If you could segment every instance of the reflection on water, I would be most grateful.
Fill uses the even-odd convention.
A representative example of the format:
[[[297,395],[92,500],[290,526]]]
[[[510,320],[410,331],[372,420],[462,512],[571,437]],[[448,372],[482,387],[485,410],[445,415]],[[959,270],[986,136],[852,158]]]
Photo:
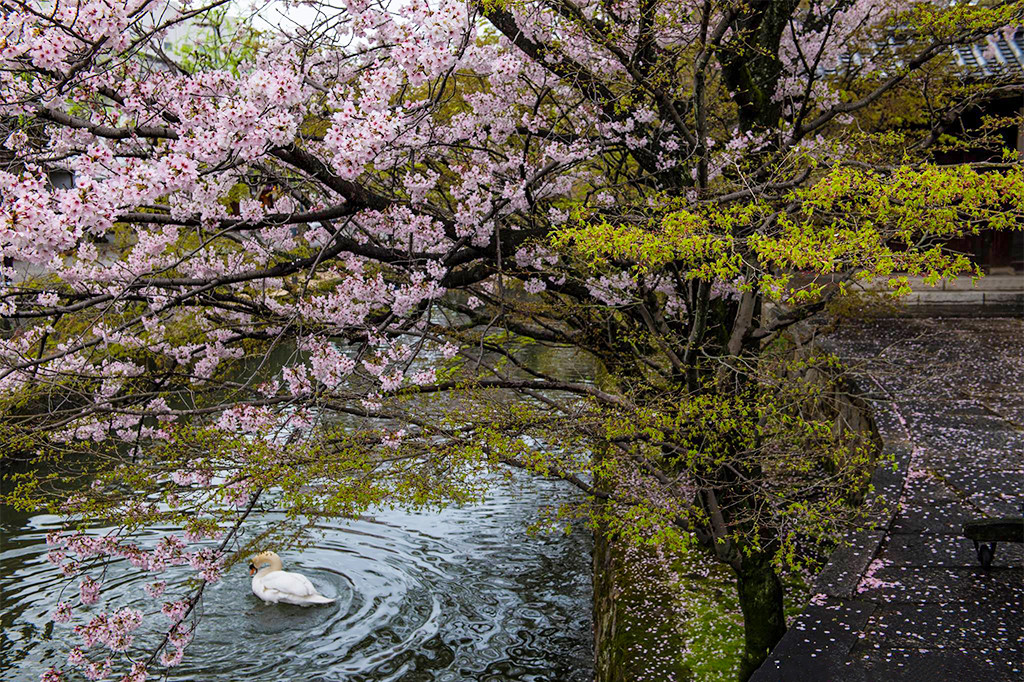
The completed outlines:
[[[201,628],[172,679],[231,680],[541,680],[580,681],[592,678],[590,552],[589,535],[579,530],[568,536],[527,536],[526,529],[540,505],[553,504],[569,492],[552,482],[497,486],[484,504],[419,515],[387,510],[369,518],[322,526],[323,537],[302,551],[284,552],[285,569],[304,572],[324,595],[338,599],[334,605],[308,608],[265,604],[252,595],[244,561],[205,593]],[[49,624],[49,617],[66,582],[46,559],[45,533],[58,527],[57,517],[17,515],[6,511],[2,518],[3,549],[0,561],[2,640],[0,644],[0,679],[35,681],[46,664],[61,663],[73,638],[67,625]],[[104,582],[104,597],[119,605],[129,604],[148,612],[147,621],[164,625],[159,603],[144,596],[141,579],[110,568]],[[172,529],[151,529],[149,542]]]

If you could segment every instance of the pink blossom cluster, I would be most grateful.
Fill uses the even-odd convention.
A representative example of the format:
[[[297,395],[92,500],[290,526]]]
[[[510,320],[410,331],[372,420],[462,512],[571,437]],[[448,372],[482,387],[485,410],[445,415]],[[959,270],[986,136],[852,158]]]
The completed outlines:
[[[187,552],[185,542],[174,536],[164,536],[151,552],[146,552],[133,545],[79,535],[67,537],[52,532],[48,537],[49,544],[66,548],[65,551],[125,557],[135,566],[143,570],[158,572],[168,565],[189,565],[205,582],[219,581],[223,568],[223,555],[209,548],[202,548],[194,552]],[[98,644],[105,645],[111,654],[124,653],[132,645],[134,638],[133,632],[141,625],[143,618],[142,611],[130,608],[122,608],[116,611],[95,613],[89,620],[74,627],[74,632],[81,638],[82,646],[73,650],[67,659],[71,665],[82,668],[83,674],[90,679],[101,679],[111,674],[113,664],[110,658],[99,661],[89,659],[84,652]],[[168,638],[168,648],[163,657],[165,665],[176,665],[191,637],[187,630],[176,626]],[[84,607],[95,604],[99,598],[101,583],[89,576],[85,576],[80,581],[79,600]],[[179,622],[188,609],[188,601],[166,602],[161,610],[172,620],[172,625]],[[54,621],[60,623],[72,622],[74,615],[72,604],[66,600],[58,604],[53,616]],[[166,587],[166,580],[144,586],[146,593],[153,598],[161,597]],[[126,679],[145,679],[146,668],[134,666]]]
[[[222,576],[224,555],[210,548],[202,548],[195,552],[188,555],[188,565],[197,573],[200,578],[208,583],[214,583],[219,581]]]
[[[90,577],[86,576],[79,581],[79,597],[82,604],[87,605],[95,604],[99,597],[101,584]]]
[[[143,617],[142,612],[137,610],[126,607],[111,614],[105,613],[100,613],[92,617],[87,624],[76,626],[74,631],[81,636],[85,647],[90,648],[97,643],[105,644],[112,652],[125,652],[131,644],[133,639],[131,633],[141,625]]]

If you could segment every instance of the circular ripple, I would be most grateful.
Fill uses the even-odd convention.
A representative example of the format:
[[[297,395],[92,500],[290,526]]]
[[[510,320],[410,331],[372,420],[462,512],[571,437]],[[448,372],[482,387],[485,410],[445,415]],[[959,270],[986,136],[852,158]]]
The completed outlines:
[[[584,533],[556,537],[527,537],[525,529],[539,505],[556,503],[564,492],[547,483],[497,487],[484,505],[419,514],[388,511],[369,518],[321,526],[319,540],[301,551],[284,552],[285,569],[304,573],[334,604],[307,608],[265,604],[253,595],[243,564],[203,594],[201,626],[181,666],[172,671],[172,679],[234,680],[238,679],[387,681],[392,680],[586,680],[592,668],[590,610],[589,539]],[[0,678],[37,681],[40,670],[63,658],[74,637],[67,626],[49,624],[49,616],[67,583],[46,559],[45,533],[58,527],[56,516],[21,517],[4,513],[4,548],[0,557],[3,637],[0,643]],[[116,606],[131,605],[149,613],[139,637],[140,645],[155,641],[157,626],[165,624],[157,602],[144,596],[142,577],[111,566],[104,580],[103,596]],[[142,542],[153,542],[174,529],[152,528]],[[170,571],[161,578],[175,579]]]

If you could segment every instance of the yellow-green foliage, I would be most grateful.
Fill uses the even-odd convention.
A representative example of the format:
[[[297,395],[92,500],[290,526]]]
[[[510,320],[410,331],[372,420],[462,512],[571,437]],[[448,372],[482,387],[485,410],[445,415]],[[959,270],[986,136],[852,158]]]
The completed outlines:
[[[576,211],[576,219],[554,235],[553,244],[576,254],[597,268],[612,262],[646,272],[674,264],[690,279],[733,281],[750,268],[759,275],[763,292],[773,297],[791,296],[804,300],[816,297],[824,290],[819,282],[795,284],[794,273],[810,278],[843,274],[853,279],[888,277],[897,271],[923,276],[929,284],[973,270],[965,256],[942,249],[942,241],[986,229],[1021,229],[1024,224],[1024,171],[1018,166],[983,172],[968,166],[947,166],[901,166],[889,174],[846,166],[834,166],[807,187],[792,191],[777,209],[762,199],[724,206],[710,205],[670,210],[644,224],[613,224],[605,220],[588,220],[585,211]],[[896,293],[906,293],[906,278],[894,278],[890,282]]]

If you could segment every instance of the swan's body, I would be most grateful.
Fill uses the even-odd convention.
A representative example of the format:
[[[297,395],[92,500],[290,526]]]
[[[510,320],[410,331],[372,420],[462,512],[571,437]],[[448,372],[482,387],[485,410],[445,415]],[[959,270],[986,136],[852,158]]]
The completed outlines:
[[[272,552],[264,552],[253,557],[249,565],[252,581],[252,591],[258,597],[267,603],[284,603],[303,606],[334,603],[334,600],[320,595],[308,578],[298,573],[283,571],[282,559]]]

